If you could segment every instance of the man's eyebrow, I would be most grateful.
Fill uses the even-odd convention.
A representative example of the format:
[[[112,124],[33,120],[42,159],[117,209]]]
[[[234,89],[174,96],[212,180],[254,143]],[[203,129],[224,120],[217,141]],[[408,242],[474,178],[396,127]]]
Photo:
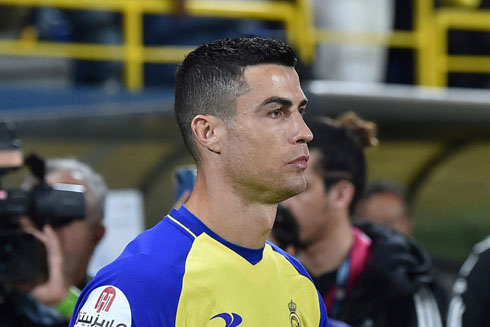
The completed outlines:
[[[276,96],[272,96],[263,101],[259,106],[259,108],[271,104],[275,104],[273,103],[279,104],[282,106],[292,106],[292,101],[286,98]]]
[[[272,96],[263,101],[258,107],[259,108],[261,108],[269,104],[274,103],[279,104],[282,106],[284,106],[289,107],[293,105],[292,101],[286,98],[274,96]],[[308,102],[308,100],[306,99],[304,99],[300,102],[299,107],[305,106]]]

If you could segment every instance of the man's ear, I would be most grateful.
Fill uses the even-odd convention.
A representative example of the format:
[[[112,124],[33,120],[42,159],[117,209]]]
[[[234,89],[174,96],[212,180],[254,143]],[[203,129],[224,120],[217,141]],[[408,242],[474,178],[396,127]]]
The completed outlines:
[[[191,125],[191,129],[197,144],[213,152],[218,154],[221,152],[219,140],[221,134],[223,130],[223,124],[222,120],[214,116],[206,115],[198,115],[193,118]]]
[[[332,191],[332,195],[334,199],[335,206],[342,209],[348,209],[353,199],[355,191],[354,185],[350,182],[345,180],[341,180],[341,181],[335,184],[330,191]]]

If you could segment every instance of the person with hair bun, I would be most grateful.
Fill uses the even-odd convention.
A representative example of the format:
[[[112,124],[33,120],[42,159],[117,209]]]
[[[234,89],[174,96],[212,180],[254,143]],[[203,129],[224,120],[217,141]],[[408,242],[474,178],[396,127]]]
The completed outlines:
[[[439,294],[439,288],[435,281],[428,255],[409,238],[386,227],[366,221],[358,222],[352,219],[355,206],[366,186],[367,170],[364,148],[378,144],[375,124],[363,120],[353,113],[347,113],[336,119],[314,117],[305,119],[315,138],[309,143],[310,159],[305,175],[307,186],[306,191],[282,202],[296,219],[299,227],[299,244],[297,248],[297,256],[311,275],[326,305],[329,317],[343,321],[353,326],[399,327],[420,326],[442,326],[440,309],[444,309],[444,300],[439,304],[434,294]]]

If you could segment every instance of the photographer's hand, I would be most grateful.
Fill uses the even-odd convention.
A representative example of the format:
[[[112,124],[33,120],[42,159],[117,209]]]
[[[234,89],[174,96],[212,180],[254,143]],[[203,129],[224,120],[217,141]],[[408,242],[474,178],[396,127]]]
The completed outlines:
[[[64,260],[58,236],[50,225],[45,225],[42,231],[30,226],[25,226],[23,230],[33,235],[44,244],[46,249],[48,269],[48,280],[44,283],[36,286],[31,290],[31,295],[41,302],[47,305],[56,305],[62,302],[66,298],[69,293],[69,286],[64,275]]]

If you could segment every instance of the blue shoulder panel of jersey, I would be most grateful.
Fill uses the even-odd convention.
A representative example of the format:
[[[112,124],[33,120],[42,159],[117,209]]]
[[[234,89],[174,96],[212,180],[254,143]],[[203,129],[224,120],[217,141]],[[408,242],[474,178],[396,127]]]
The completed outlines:
[[[142,233],[130,243],[119,257],[112,263],[100,270],[94,278],[83,291],[78,300],[69,326],[75,326],[78,313],[94,290],[103,286],[109,285],[114,286],[123,293],[130,305],[131,327],[166,327],[175,326],[175,318],[182,288],[182,283],[187,255],[195,238],[182,226],[166,217],[154,227]]]
[[[308,278],[313,284],[313,280],[307,271],[301,263],[295,258],[288,253],[269,241],[266,242],[272,247],[272,249],[284,256],[296,269],[300,274]],[[319,299],[320,312],[321,318],[319,327],[328,327],[328,320],[326,308],[323,299],[318,291],[317,291]]]
[[[300,274],[305,276],[309,279],[312,280],[312,279],[307,271],[304,267],[298,260],[282,249],[276,245],[268,241],[266,243],[270,245],[274,251],[278,252],[279,253],[285,257],[296,269]]]

